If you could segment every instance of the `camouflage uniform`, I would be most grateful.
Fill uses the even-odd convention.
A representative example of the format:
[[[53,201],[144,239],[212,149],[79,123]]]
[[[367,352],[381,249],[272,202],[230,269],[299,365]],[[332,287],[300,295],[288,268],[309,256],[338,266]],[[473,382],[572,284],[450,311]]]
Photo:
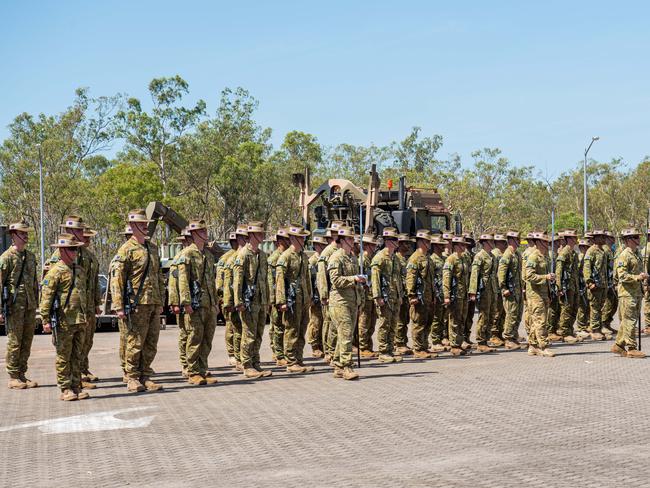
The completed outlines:
[[[410,318],[410,303],[405,298],[401,303],[395,323],[394,342],[394,350],[398,352],[402,351],[407,352],[410,354],[408,346],[408,329]],[[407,258],[401,253],[396,251],[395,256],[399,269],[399,274],[401,278],[401,288],[405,289]]]
[[[235,252],[229,256],[224,265],[223,272],[223,307],[226,318],[232,325],[232,334],[233,356],[237,363],[241,363],[241,353],[242,325],[240,315],[234,308],[233,277],[233,271],[234,263],[238,254]]]
[[[589,331],[589,323],[590,311],[589,302],[587,296],[586,284],[584,284],[583,271],[584,270],[585,254],[587,253],[579,252],[577,256],[579,285],[576,299],[577,303],[576,318],[576,324],[578,331],[586,333]],[[582,293],[580,292],[581,282],[584,288]]]
[[[447,309],[449,336],[449,342],[451,347],[459,349],[465,340],[465,321],[468,308],[467,303],[468,277],[466,259],[454,252],[448,256],[443,267],[443,292],[445,300],[450,300]]]
[[[191,314],[184,313],[184,324],[188,335],[186,351],[187,369],[188,376],[197,375],[205,377],[208,371],[208,358],[211,351],[216,324],[217,299],[215,286],[216,282],[214,260],[212,254],[205,249],[200,251],[195,243],[185,247],[177,261],[180,306],[184,307],[192,304],[192,299],[196,299],[192,294],[192,282],[198,282],[199,288],[199,307],[193,310]]]
[[[433,318],[434,305],[433,301],[434,265],[428,255],[419,248],[409,257],[406,268],[406,280],[405,278],[407,300],[403,300],[409,304],[410,314],[410,318],[412,322],[412,335],[414,352],[428,352],[428,338]],[[415,304],[411,304],[410,299],[421,299]],[[420,288],[418,286],[418,276],[421,282]]]
[[[394,338],[396,318],[400,308],[402,299],[402,282],[398,257],[390,254],[389,249],[385,248],[375,254],[371,262],[371,274],[372,296],[376,306],[379,349],[380,354],[386,356],[392,356],[394,349]],[[382,278],[387,282],[387,297],[382,296]],[[384,299],[385,303],[381,306],[375,302],[380,299]]]
[[[484,249],[481,249],[475,256],[472,264],[469,288],[469,294],[476,295],[476,297],[479,314],[476,331],[476,342],[480,345],[486,345],[489,338],[490,329],[496,309],[495,297],[498,292],[497,287],[495,282],[496,268],[493,256]],[[478,302],[478,292],[482,287],[480,302]]]
[[[377,318],[375,305],[372,298],[371,280],[369,276],[367,285],[363,286],[365,296],[361,307],[358,320],[359,334],[359,349],[362,351],[373,351],[373,342],[372,337],[374,333]],[[363,263],[363,267],[366,272],[371,269],[372,255],[364,251]]]
[[[548,345],[548,332],[547,328],[548,312],[548,308],[550,304],[549,291],[549,283],[546,276],[549,272],[547,258],[541,254],[538,249],[535,249],[528,254],[525,267],[526,294],[527,306],[529,311],[530,325],[529,336],[528,341],[529,345],[544,350]]]
[[[503,297],[498,286],[498,265],[503,253],[499,248],[495,247],[491,252],[494,258],[494,277],[496,288],[496,292],[494,297],[495,303],[495,308],[490,329],[490,334],[492,338],[496,338],[503,339],[504,322],[505,318],[505,313],[503,301]]]
[[[86,271],[86,291],[87,303],[86,308],[87,312],[86,331],[84,342],[82,361],[81,368],[82,375],[90,374],[89,367],[89,354],[92,348],[94,336],[97,324],[96,311],[101,305],[102,298],[100,293],[99,280],[99,262],[95,254],[86,248],[83,248],[83,258],[87,261],[84,263]]]
[[[283,312],[276,307],[275,296],[276,296],[275,289],[276,268],[277,262],[282,252],[278,247],[269,256],[267,260],[268,273],[267,276],[270,288],[270,295],[269,300],[271,306],[269,336],[271,349],[274,357],[278,360],[284,359],[283,341],[284,339]]]
[[[576,318],[578,303],[578,258],[573,248],[567,245],[563,247],[558,256],[556,269],[557,279],[559,290],[563,295],[560,299],[560,314],[557,332],[560,336],[565,337],[574,336],[573,324]]]
[[[256,254],[249,243],[239,250],[233,266],[233,281],[234,303],[235,307],[245,307],[239,313],[242,327],[241,349],[240,356],[243,369],[253,368],[261,371],[260,349],[263,336],[269,302],[268,266],[266,254],[259,248]],[[244,298],[247,287],[254,287],[254,292],[247,307]]]
[[[131,324],[130,329],[126,319],[121,320],[123,328],[126,332],[125,361],[125,371],[128,378],[136,380],[148,379],[154,372],[151,366],[157,352],[157,346],[160,329],[160,322],[159,311],[163,304],[164,292],[164,278],[161,270],[158,249],[156,245],[147,241],[142,245],[133,236],[121,246],[112,261],[111,274],[111,290],[113,310],[124,310],[124,292],[128,278],[132,282],[134,293],[142,289],[137,309],[131,312]],[[147,264],[149,260],[149,268],[143,283],[144,270]]]
[[[434,282],[434,288],[433,309],[430,335],[430,339],[432,346],[440,346],[444,337],[447,335],[445,332],[446,325],[445,320],[445,313],[444,298],[442,286],[442,282],[443,268],[445,260],[433,252],[430,257]]]
[[[465,316],[463,337],[465,342],[471,343],[470,337],[475,311],[475,302],[465,299],[467,310]],[[465,263],[466,283],[469,283],[472,265],[474,257],[474,253],[470,250],[466,250],[462,253],[462,257]]]
[[[351,367],[353,363],[352,348],[352,342],[359,308],[362,302],[362,287],[356,283],[355,278],[359,273],[359,267],[355,258],[347,253],[342,249],[338,249],[328,260],[327,269],[331,286],[329,298],[329,311],[332,321],[330,325],[337,328],[337,339],[333,362],[336,367],[341,368]]]
[[[599,245],[593,244],[587,251],[584,258],[583,273],[583,279],[587,286],[587,295],[590,310],[589,319],[590,333],[601,333],[602,323],[602,308],[608,285],[607,278],[607,261],[605,253]],[[588,289],[591,284],[596,286],[592,289]]]
[[[224,275],[226,263],[238,251],[234,249],[230,249],[219,258],[216,267],[216,291],[220,301],[223,305],[224,289]],[[235,358],[234,345],[234,327],[232,317],[232,312],[224,310],[222,306],[222,311],[225,321],[225,341],[227,354],[229,358]]]
[[[602,321],[602,325],[605,329],[612,330],[611,325],[617,309],[618,307],[618,301],[616,283],[614,283],[614,279],[615,275],[614,271],[615,257],[610,246],[607,244],[603,244],[602,248],[606,258],[607,266],[608,286],[606,290],[601,311]]]
[[[558,293],[553,296],[549,295],[549,304],[547,322],[547,331],[549,335],[553,334],[556,335],[559,324],[560,312],[560,303],[559,288]],[[546,258],[547,264],[547,269],[553,269],[552,262],[557,260],[557,253],[550,255],[551,251],[549,248],[549,254]]]
[[[57,260],[50,268],[42,282],[40,306],[40,315],[47,321],[56,295],[60,301],[59,325],[54,332],[56,336],[56,357],[57,385],[62,390],[77,390],[81,388],[81,365],[86,324],[86,312],[87,300],[85,287],[86,283],[85,275],[77,272],[81,269],[74,263],[71,268],[61,260]]]
[[[517,343],[519,326],[522,318],[523,305],[522,288],[522,277],[521,273],[522,259],[518,252],[509,246],[504,252],[499,262],[497,274],[499,289],[503,299],[503,303],[505,314],[504,321],[503,336],[504,340]],[[509,297],[503,294],[507,291],[511,291]]]
[[[633,252],[630,248],[625,248],[617,258],[616,261],[615,274],[617,281],[620,316],[621,322],[616,338],[616,344],[620,347],[629,350],[637,350],[637,334],[635,329],[640,317],[640,311],[642,294],[641,275],[643,271],[642,259],[637,252]]]
[[[327,272],[327,263],[332,254],[338,250],[338,245],[335,241],[325,247],[321,253],[317,265],[317,279],[316,279],[319,295],[321,301],[323,318],[322,332],[324,352],[332,358],[334,354],[336,345],[336,331],[334,327],[330,328],[330,319],[327,305],[323,301],[328,301],[330,288],[329,275]]]
[[[28,368],[28,360],[30,356],[32,342],[36,325],[36,311],[38,295],[37,269],[35,255],[25,248],[21,253],[12,244],[0,257],[0,283],[8,288],[10,300],[9,317],[4,317],[7,336],[6,369],[11,379],[20,379],[24,378]]]
[[[317,275],[317,266],[320,255],[318,253],[314,253],[309,259],[310,274],[312,281],[312,293],[314,294],[310,306],[309,317],[309,322],[307,330],[307,339],[313,351],[323,351],[323,313],[322,304],[318,295],[318,289],[316,281]],[[314,299],[318,298],[317,303]]]
[[[289,309],[283,313],[284,337],[283,345],[284,351],[284,358],[287,362],[287,366],[302,365],[307,323],[309,319],[309,306],[312,294],[310,273],[308,259],[304,251],[298,252],[291,246],[279,257],[276,268],[276,305],[287,305],[287,296],[290,284],[295,283],[296,296],[293,310]]]

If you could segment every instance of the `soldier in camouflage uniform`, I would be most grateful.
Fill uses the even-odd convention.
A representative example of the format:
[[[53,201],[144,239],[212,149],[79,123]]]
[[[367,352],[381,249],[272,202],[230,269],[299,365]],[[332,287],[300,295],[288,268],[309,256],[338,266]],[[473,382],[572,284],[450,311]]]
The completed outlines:
[[[224,275],[226,264],[232,256],[237,253],[239,246],[235,232],[231,232],[228,237],[229,243],[231,248],[222,255],[219,259],[216,266],[216,288],[220,306],[225,320],[225,336],[226,350],[228,357],[228,364],[234,367],[237,363],[234,350],[234,328],[232,316],[232,310],[227,310],[223,307],[224,285]]]
[[[361,357],[370,358],[377,357],[378,353],[373,350],[373,342],[372,337],[374,333],[376,324],[377,317],[375,304],[372,297],[372,290],[370,282],[365,282],[363,286],[365,296],[359,314],[358,322],[359,336],[359,347]],[[363,266],[364,273],[369,274],[371,269],[371,263],[376,251],[378,243],[377,239],[371,234],[363,234],[363,241],[364,245]]]
[[[505,314],[503,303],[503,297],[498,286],[498,265],[500,260],[508,245],[506,236],[503,234],[494,234],[494,242],[495,246],[491,252],[495,262],[494,266],[495,270],[495,281],[497,288],[495,295],[495,310],[491,326],[491,336],[487,344],[492,347],[499,347],[504,346],[503,334]]]
[[[612,232],[606,230],[605,235],[605,243],[601,246],[605,254],[607,261],[608,286],[606,292],[601,313],[602,319],[602,332],[608,340],[613,339],[617,332],[611,325],[618,307],[617,287],[614,279],[615,275],[615,260],[616,256],[614,256],[613,247],[615,243],[615,238]]]
[[[39,386],[36,382],[26,378],[32,342],[36,325],[35,317],[38,297],[37,267],[34,254],[26,248],[29,236],[33,229],[25,221],[9,224],[8,231],[13,244],[0,256],[0,282],[3,288],[7,288],[9,317],[4,317],[0,308],[0,321],[4,322],[7,339],[6,368],[9,377],[8,388],[13,389],[20,389],[33,388]]]
[[[128,381],[128,378],[126,374],[126,361],[125,357],[126,353],[126,336],[127,332],[124,321],[118,319],[119,345],[119,356],[122,375],[122,382],[127,385]],[[127,242],[133,234],[132,229],[130,225],[126,225],[123,231],[118,233],[124,236],[124,241]],[[112,260],[109,266],[109,270],[112,269],[113,263]],[[109,274],[109,294],[110,292],[110,272]]]
[[[188,333],[184,323],[184,310],[180,305],[180,294],[178,278],[178,259],[181,257],[183,249],[190,245],[192,242],[190,233],[184,228],[180,235],[175,240],[182,245],[182,249],[173,257],[169,269],[167,288],[168,304],[173,314],[176,315],[176,321],[178,325],[179,333],[178,343],[179,353],[179,360],[181,365],[183,378],[188,378],[187,369],[187,347]]]
[[[496,281],[496,263],[491,251],[494,247],[494,235],[485,233],[479,236],[480,250],[475,254],[472,265],[469,287],[469,300],[475,303],[479,312],[476,331],[477,353],[487,353],[495,351],[488,344],[490,329],[496,309],[495,297],[498,293]]]
[[[78,266],[75,262],[77,254],[83,243],[73,239],[71,234],[62,234],[53,246],[59,250],[58,259],[51,266],[42,282],[42,293],[39,306],[40,314],[43,319],[43,330],[47,333],[52,332],[56,351],[57,386],[61,389],[60,400],[69,401],[88,399],[89,394],[81,389],[81,365],[86,324],[85,308],[87,303],[85,286],[86,284],[85,275],[76,273]],[[52,316],[54,312],[58,318],[58,325],[53,329]],[[59,304],[57,310],[53,311],[53,306],[57,300]]]
[[[307,330],[307,337],[308,342],[312,348],[312,356],[316,358],[320,358],[324,357],[322,328],[323,324],[323,311],[316,281],[318,261],[322,252],[328,244],[327,239],[321,236],[313,236],[312,243],[314,249],[314,253],[309,259],[310,273],[312,281],[312,290],[313,296],[309,314],[310,318]]]
[[[528,354],[553,358],[554,354],[549,348],[550,343],[548,339],[548,307],[550,306],[549,287],[555,279],[555,275],[550,273],[548,256],[550,239],[544,232],[534,232],[531,239],[535,245],[535,249],[528,254],[525,266],[526,297],[530,320],[530,326],[528,342],[529,343]]]
[[[90,372],[89,367],[89,354],[92,348],[94,335],[96,329],[97,321],[96,315],[100,315],[102,298],[100,293],[99,280],[99,262],[96,256],[89,248],[92,239],[98,233],[87,226],[83,233],[84,244],[83,248],[85,257],[87,260],[86,266],[87,280],[86,292],[87,302],[86,329],[81,367],[82,377],[82,383],[86,389],[87,384],[99,381],[98,377]]]
[[[575,251],[575,246],[577,242],[577,235],[575,231],[571,230],[567,230],[560,233],[564,241],[564,246],[559,250],[556,266],[556,272],[558,279],[558,293],[560,310],[557,330],[558,340],[571,344],[577,343],[578,339],[574,336],[573,325],[576,316],[578,296],[578,257]]]
[[[276,267],[276,297],[275,302],[283,313],[284,337],[284,356],[287,362],[287,373],[303,373],[313,371],[313,367],[304,365],[303,356],[307,324],[309,319],[309,307],[312,295],[309,262],[304,250],[305,238],[311,233],[300,226],[292,225],[287,228],[290,239],[291,245],[279,258]]]
[[[621,356],[631,358],[644,358],[645,354],[638,350],[636,338],[637,333],[636,328],[639,324],[641,315],[640,311],[642,295],[642,282],[648,279],[648,274],[644,272],[642,260],[637,251],[640,241],[640,234],[637,229],[629,228],[621,231],[621,237],[625,243],[625,248],[616,259],[615,273],[617,281],[621,323],[617,334],[615,343],[612,348],[612,352]]]
[[[271,370],[266,370],[261,367],[260,351],[269,304],[269,291],[267,256],[259,247],[266,235],[263,223],[255,221],[247,225],[248,243],[243,248],[239,249],[233,268],[233,289],[235,309],[239,312],[242,325],[241,351],[240,355],[245,377],[255,379],[272,375]]]
[[[363,290],[361,285],[366,282],[366,277],[359,275],[358,259],[353,256],[354,238],[354,230],[349,227],[341,227],[338,231],[340,248],[329,257],[327,270],[330,278],[331,287],[329,298],[329,310],[332,326],[337,328],[337,338],[336,347],[333,359],[334,371],[334,377],[349,380],[357,379],[359,375],[353,369],[352,343],[358,312],[363,300]]]
[[[183,249],[176,263],[178,274],[178,281],[180,305],[184,312],[184,326],[188,335],[186,343],[186,354],[188,383],[192,385],[215,384],[217,380],[209,375],[208,358],[212,348],[212,343],[216,326],[216,318],[218,311],[216,288],[215,268],[213,255],[205,248],[208,238],[207,227],[204,220],[196,219],[190,221],[186,229],[190,233],[192,243]]]
[[[394,349],[397,354],[402,355],[409,355],[413,354],[413,350],[408,346],[408,328],[410,320],[410,308],[409,301],[404,299],[399,309],[395,325],[394,344]],[[403,290],[405,289],[406,269],[408,259],[412,252],[412,246],[415,240],[405,233],[398,234],[398,248],[394,254],[399,264],[399,269],[402,282],[401,285]]]
[[[592,340],[606,340],[601,332],[602,324],[602,309],[608,286],[607,256],[602,248],[604,241],[605,233],[601,230],[594,230],[592,233],[593,244],[587,251],[584,258],[583,273],[583,278],[587,288],[587,295],[590,310],[589,319],[590,332]]]
[[[516,231],[508,231],[506,235],[508,246],[499,262],[497,274],[499,290],[503,298],[503,304],[505,313],[503,335],[506,349],[515,350],[520,348],[520,344],[518,338],[518,330],[522,317],[523,305],[522,282],[522,259],[518,250],[520,242],[520,234]]]
[[[642,307],[644,315],[644,333],[650,334],[650,280],[645,280],[643,283],[643,303]],[[642,250],[640,248],[639,252],[642,256],[643,262],[643,272],[650,274],[650,228],[648,228],[646,236],[646,243]]]
[[[111,284],[112,306],[126,330],[126,346],[125,355],[127,386],[128,392],[157,391],[163,387],[152,381],[151,376],[154,372],[151,366],[157,352],[157,346],[160,329],[160,315],[163,311],[163,304],[165,287],[157,246],[149,241],[147,235],[147,225],[150,221],[146,216],[143,209],[129,211],[127,218],[133,232],[132,237],[120,247],[112,261],[111,270]],[[131,310],[130,317],[125,312],[125,291],[130,281],[134,294],[130,301],[137,302],[136,310]]]
[[[244,371],[241,361],[241,350],[242,328],[241,318],[239,313],[234,307],[233,278],[233,269],[238,253],[233,253],[225,262],[223,270],[223,306],[225,313],[229,316],[232,323],[233,345],[233,351],[235,362],[235,369],[240,372]],[[247,231],[247,225],[241,224],[236,227],[235,234],[238,250],[244,247],[247,243],[248,234]]]
[[[448,256],[443,267],[443,286],[444,302],[447,310],[449,334],[449,339],[452,355],[457,356],[468,354],[471,350],[465,350],[462,346],[465,340],[465,323],[467,311],[467,298],[468,282],[467,261],[463,256],[468,244],[462,236],[453,236],[452,241],[452,247],[453,253]]]
[[[441,255],[443,262],[443,266],[447,259],[453,252],[453,248],[452,244],[453,234],[449,233],[443,233],[442,238],[446,243],[444,250]],[[449,315],[445,306],[445,311],[443,314],[443,335],[442,344],[448,351],[450,347],[449,336],[449,323],[448,319]],[[444,295],[443,297],[443,307],[444,305]],[[442,293],[442,287],[441,290]]]
[[[470,338],[475,310],[475,302],[474,302],[466,298],[467,313],[465,314],[464,335],[464,341],[463,348],[466,349],[470,348],[473,344]],[[466,265],[466,271],[467,275],[466,279],[468,284],[470,279],[471,269],[474,257],[474,250],[476,243],[474,237],[469,233],[464,233],[463,236],[466,242],[465,246],[465,250],[462,255]]]
[[[434,354],[445,351],[445,347],[442,342],[446,334],[444,330],[446,326],[445,319],[445,310],[442,282],[442,278],[443,268],[445,261],[442,257],[442,254],[447,242],[438,235],[432,235],[430,240],[432,249],[430,257],[433,276],[433,305],[432,318],[430,332],[430,341],[432,345],[429,351]]]
[[[431,248],[431,232],[425,229],[416,231],[416,249],[409,258],[406,267],[405,291],[410,309],[410,319],[412,323],[412,336],[415,358],[425,359],[438,356],[428,352],[428,344],[434,308],[434,290],[435,266],[429,256]]]
[[[327,231],[326,237],[330,242],[321,253],[317,265],[317,279],[316,279],[323,316],[323,323],[322,327],[325,358],[325,362],[330,363],[334,353],[336,332],[333,327],[330,335],[330,320],[328,312],[329,291],[330,285],[327,270],[327,262],[329,258],[338,248],[338,229],[342,226],[342,222],[338,221],[333,221]]]
[[[276,281],[276,272],[277,262],[279,258],[290,246],[290,242],[288,233],[286,229],[281,228],[276,231],[275,242],[276,247],[267,260],[268,272],[268,280],[270,284],[270,303],[271,307],[269,336],[274,360],[276,360],[276,365],[286,367],[287,363],[284,357],[284,335],[283,312],[280,310],[275,301],[276,295],[275,285]]]
[[[562,336],[557,333],[559,325],[560,311],[560,295],[558,289],[558,293],[549,295],[550,301],[548,312],[548,340],[552,342],[562,341]],[[558,233],[549,251],[547,258],[547,265],[549,270],[554,269],[553,264],[557,262],[557,257],[565,245],[565,242],[562,233]],[[555,284],[556,290],[559,284]]]
[[[577,332],[576,337],[581,341],[590,337],[589,330],[589,319],[590,313],[589,302],[587,296],[587,290],[583,272],[586,253],[591,245],[591,236],[590,234],[579,240],[578,245],[579,250],[577,258],[578,266],[578,286],[577,305],[576,320]]]
[[[523,250],[521,262],[522,262],[522,279],[523,315],[524,326],[527,334],[531,333],[530,332],[530,328],[531,324],[528,306],[526,296],[526,285],[525,270],[524,270],[526,261],[530,253],[535,250],[535,247],[533,239],[533,232],[528,232],[526,238],[527,236],[527,247]]]

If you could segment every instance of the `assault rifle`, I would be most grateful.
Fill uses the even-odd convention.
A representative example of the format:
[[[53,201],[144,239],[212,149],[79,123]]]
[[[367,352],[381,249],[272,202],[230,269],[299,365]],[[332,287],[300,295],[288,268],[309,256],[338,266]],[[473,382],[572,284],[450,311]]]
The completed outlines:
[[[60,298],[58,294],[55,294],[50,310],[49,315],[49,320],[52,332],[52,342],[55,347],[59,346],[58,345],[58,328],[60,320]]]
[[[9,287],[6,282],[2,287],[2,313],[4,318],[5,330],[7,334],[10,332],[9,320],[10,310],[10,298]]]
[[[418,272],[418,274],[416,278],[416,294],[418,299],[421,304],[424,304],[424,285],[423,281],[421,277]]]
[[[385,276],[381,275],[380,282],[381,295],[383,300],[390,310],[392,310],[392,306],[389,299],[390,295],[390,286],[388,280]]]
[[[192,280],[190,287],[190,299],[191,297],[190,303],[192,310],[195,311],[199,310],[202,296],[202,291],[199,280]]]
[[[312,303],[316,305],[320,304],[320,295],[317,286],[317,266],[312,266],[310,270],[311,281],[312,285]]]
[[[562,300],[565,304],[568,303],[568,291],[570,279],[570,274],[567,268],[567,265],[565,264],[562,269],[560,280],[562,295]]]
[[[456,277],[452,275],[450,294],[450,303],[454,303],[456,301],[457,297],[457,293],[458,281]]]
[[[128,279],[126,281],[126,285],[124,289],[123,300],[123,306],[128,330],[132,332],[133,331],[133,327],[131,318],[131,314],[136,311],[137,305],[137,297],[134,291],[132,280]]]
[[[436,301],[440,303],[444,302],[444,296],[442,282],[442,276],[438,276],[434,278],[434,297]]]
[[[552,208],[551,213],[551,228],[552,226],[551,233],[552,233],[551,240],[551,251],[550,255],[551,267],[550,271],[553,275],[555,272],[555,210],[556,209]],[[553,279],[549,281],[549,296],[552,301],[558,299],[558,289],[556,281],[554,277]]]

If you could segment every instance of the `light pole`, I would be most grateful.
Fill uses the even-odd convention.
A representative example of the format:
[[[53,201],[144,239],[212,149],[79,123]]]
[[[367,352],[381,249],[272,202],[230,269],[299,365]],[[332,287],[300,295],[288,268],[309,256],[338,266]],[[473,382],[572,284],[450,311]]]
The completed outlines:
[[[43,179],[43,172],[42,155],[41,144],[37,144],[39,160],[39,186],[40,208],[40,236],[41,258],[41,270],[44,270],[45,262],[45,241],[44,208],[44,202]]]
[[[583,173],[583,213],[584,233],[586,234],[588,231],[588,221],[587,198],[587,157],[588,153],[592,146],[595,141],[599,140],[598,136],[593,137],[589,145],[585,150],[584,154]]]

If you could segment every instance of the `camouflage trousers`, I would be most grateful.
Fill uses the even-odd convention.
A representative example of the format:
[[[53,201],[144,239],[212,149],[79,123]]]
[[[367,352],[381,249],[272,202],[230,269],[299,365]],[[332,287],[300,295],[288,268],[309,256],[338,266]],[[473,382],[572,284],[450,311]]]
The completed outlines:
[[[323,318],[322,329],[322,341],[325,353],[333,356],[334,352],[335,345],[329,343],[329,338],[331,331],[330,331],[331,320],[329,313],[329,305],[322,305],[322,314]]]
[[[644,327],[650,327],[650,290],[648,290],[646,285],[643,286],[644,291],[642,304],[644,319]],[[620,303],[619,306],[620,309]]]
[[[637,343],[637,326],[640,316],[641,297],[631,297],[623,296],[618,299],[618,305],[620,320],[620,324],[616,339],[616,344],[628,350],[636,350],[638,346]]]
[[[608,288],[603,302],[602,311],[601,309],[602,323],[603,327],[610,328],[615,315],[618,308],[618,296],[616,290],[613,288]]]
[[[576,324],[578,331],[589,332],[589,324],[590,308],[588,299],[586,293],[582,295],[578,292],[576,296],[577,305],[576,318]]]
[[[336,305],[330,305],[329,310],[331,322],[331,327],[336,327],[337,331],[337,339],[335,351],[333,358],[334,364],[341,368],[347,367],[353,365],[352,342],[357,321],[358,310],[356,306]]]
[[[504,340],[515,341],[518,339],[518,330],[522,319],[523,307],[521,295],[517,297],[511,294],[509,297],[503,297],[503,305],[505,314],[504,319],[503,336]]]
[[[5,328],[7,332],[6,367],[7,372],[11,378],[17,378],[27,372],[32,343],[36,324],[35,316],[36,312],[34,308],[27,308],[23,305],[16,304],[10,308],[8,320],[9,327],[7,329],[7,317],[5,317]]]
[[[309,319],[309,302],[306,301],[301,304],[300,296],[299,295],[294,306],[294,312],[288,310],[283,313],[284,337],[283,345],[284,349],[284,356],[288,366],[303,363],[303,357],[307,324]]]
[[[416,351],[427,352],[429,347],[428,342],[433,316],[434,308],[432,299],[428,298],[425,303],[409,304],[409,314],[412,325],[412,331],[413,349]]]
[[[377,320],[376,324],[377,330],[378,348],[380,353],[386,355],[392,355],[394,351],[394,339],[397,310],[392,310],[388,304],[381,306],[376,306]]]
[[[600,332],[603,324],[602,321],[602,310],[603,304],[606,294],[606,288],[595,288],[592,290],[587,290],[587,296],[589,303],[589,328],[591,332]]]
[[[531,294],[527,298],[527,309],[529,317],[529,321],[528,341],[529,345],[542,349],[548,348],[548,311],[550,304],[549,299],[535,294]]]
[[[89,367],[89,355],[94,343],[94,335],[96,330],[97,324],[97,318],[93,312],[89,317],[85,324],[85,331],[81,365],[81,370],[82,374],[87,374],[90,372]],[[94,310],[94,306],[88,308],[88,310]]]
[[[85,323],[75,324],[67,324],[62,321],[57,328],[56,361],[57,385],[61,390],[68,389],[76,389],[81,387],[81,365],[86,324]]]
[[[367,297],[361,307],[358,320],[359,336],[359,349],[362,351],[373,351],[373,341],[372,337],[375,331],[377,317],[375,304],[372,298]]]
[[[125,357],[126,375],[130,378],[139,380],[144,377],[150,377],[154,372],[151,366],[157,352],[157,346],[160,330],[159,305],[139,305],[136,311],[131,314],[131,330],[126,330],[126,342]]]
[[[119,356],[121,368],[123,375],[126,376],[126,355],[127,329],[126,320],[122,319],[118,319],[119,343]]]
[[[399,308],[399,312],[395,322],[394,343],[394,348],[407,347],[408,343],[408,330],[410,314],[410,306],[407,299],[404,299]]]
[[[313,301],[310,305],[309,316],[309,322],[307,330],[307,339],[313,351],[318,350],[323,351],[323,332],[322,328],[323,324],[323,311],[320,303],[314,304]]]
[[[240,351],[241,353],[241,341],[242,327],[239,312],[235,311],[224,311],[226,324],[230,324],[230,339],[232,346],[232,355],[236,360],[237,362],[241,362]],[[228,338],[226,338],[227,342]]]
[[[432,345],[440,345],[442,341],[448,334],[446,330],[445,310],[446,310],[443,303],[436,300],[433,305],[431,326],[430,329],[430,341]]]
[[[284,312],[279,311],[276,306],[271,306],[270,325],[270,329],[269,333],[272,352],[278,360],[284,359],[284,333],[285,333],[283,316]]]
[[[505,317],[505,313],[503,301],[503,298],[500,292],[497,292],[494,298],[495,304],[495,308],[491,326],[490,331],[492,337],[497,337],[503,339],[503,334]]]
[[[489,292],[484,292],[481,296],[480,302],[477,306],[479,314],[478,315],[476,330],[476,343],[486,345],[489,338],[491,325],[493,324],[496,307],[496,303],[493,293]]]
[[[547,322],[547,330],[549,334],[556,333],[559,325],[560,309],[559,294],[558,297],[550,300],[549,304]]]
[[[184,323],[187,334],[186,349],[187,371],[188,375],[198,375],[205,376],[208,370],[208,358],[212,348],[212,344],[216,326],[216,311],[214,307],[202,306],[191,314],[184,314]]]
[[[257,303],[252,303],[249,311],[245,309],[240,312],[240,316],[242,325],[242,333],[240,351],[241,362],[244,368],[252,368],[260,366],[260,352],[266,320],[268,306]]]
[[[565,337],[574,335],[573,325],[575,321],[577,312],[577,294],[574,290],[568,289],[565,296],[560,298],[560,314],[557,331],[558,335]]]
[[[467,300],[457,297],[455,301],[447,306],[448,330],[450,346],[457,348],[461,346],[465,339],[465,326],[466,316],[468,309],[467,304]]]
[[[183,371],[186,372],[188,364],[187,361],[187,344],[189,335],[186,328],[185,323],[185,314],[184,313],[176,315],[179,332],[178,342],[179,354],[179,360]]]
[[[225,322],[225,341],[226,351],[229,358],[234,357],[234,330],[230,312],[223,311],[224,318]]]
[[[465,300],[467,307],[467,311],[465,315],[465,318],[463,332],[464,341],[470,342],[471,331],[473,323],[473,320],[475,312],[475,302],[469,300]]]

